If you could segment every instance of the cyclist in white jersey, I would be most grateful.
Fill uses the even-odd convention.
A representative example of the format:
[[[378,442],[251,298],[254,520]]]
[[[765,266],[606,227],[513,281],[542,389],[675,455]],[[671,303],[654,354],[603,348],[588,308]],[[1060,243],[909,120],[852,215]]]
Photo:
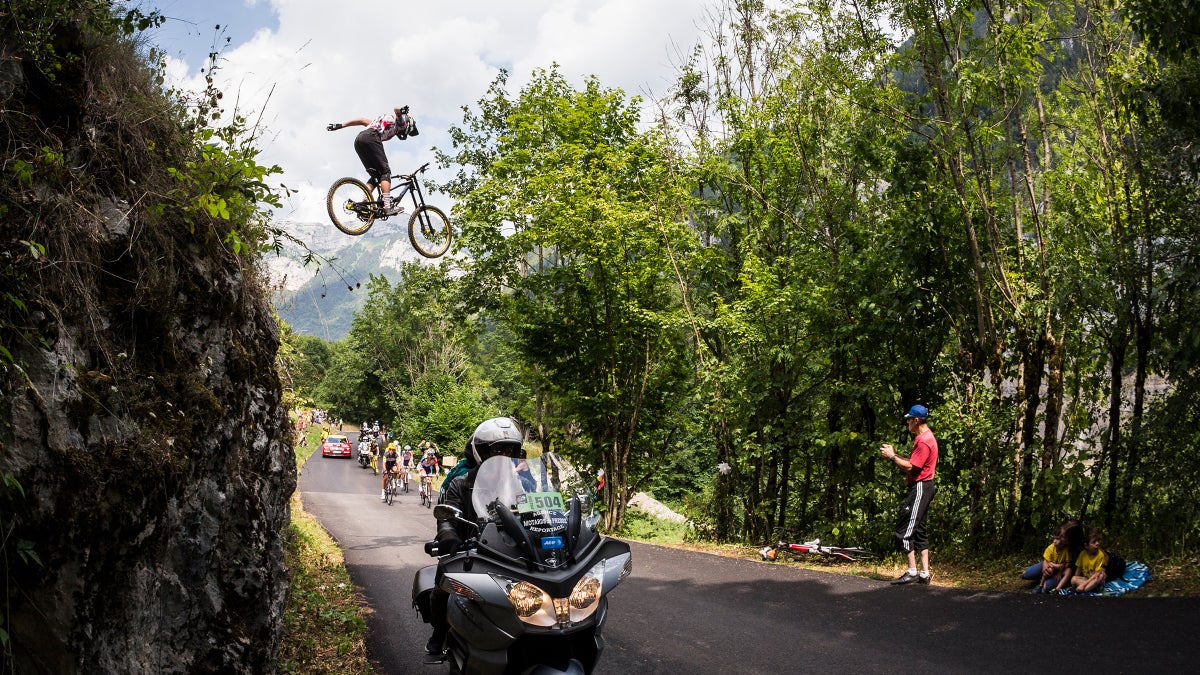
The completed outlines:
[[[362,126],[367,127],[358,134],[354,142],[355,150],[370,177],[367,184],[372,191],[378,186],[381,192],[384,215],[396,215],[402,211],[404,207],[393,205],[390,190],[390,167],[382,143],[395,137],[403,140],[410,136],[419,135],[416,125],[408,113],[408,106],[394,108],[394,113],[385,113],[373,119],[365,118],[355,118],[342,123],[332,123],[327,126],[327,130],[332,131],[351,126]]]

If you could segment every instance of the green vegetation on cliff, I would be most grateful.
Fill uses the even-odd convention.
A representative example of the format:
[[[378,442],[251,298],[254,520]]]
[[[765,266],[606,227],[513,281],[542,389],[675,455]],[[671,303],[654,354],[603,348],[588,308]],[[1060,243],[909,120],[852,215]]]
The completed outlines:
[[[280,236],[267,217],[284,190],[268,181],[279,169],[259,164],[255,140],[239,110],[223,110],[222,93],[214,89],[192,94],[164,90],[156,56],[139,43],[139,33],[162,18],[102,0],[13,0],[0,10],[0,228],[0,476],[0,663],[15,673],[269,671],[278,649],[286,584],[281,540],[296,475],[274,359],[279,335],[266,300],[258,259]]]

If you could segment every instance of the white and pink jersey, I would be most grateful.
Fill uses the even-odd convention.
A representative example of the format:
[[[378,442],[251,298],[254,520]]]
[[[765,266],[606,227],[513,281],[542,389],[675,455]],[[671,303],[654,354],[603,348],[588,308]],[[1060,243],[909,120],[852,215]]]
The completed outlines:
[[[374,119],[368,126],[368,128],[374,130],[379,134],[381,141],[386,141],[396,136],[399,132],[399,128],[396,122],[396,116],[391,113],[385,113]]]

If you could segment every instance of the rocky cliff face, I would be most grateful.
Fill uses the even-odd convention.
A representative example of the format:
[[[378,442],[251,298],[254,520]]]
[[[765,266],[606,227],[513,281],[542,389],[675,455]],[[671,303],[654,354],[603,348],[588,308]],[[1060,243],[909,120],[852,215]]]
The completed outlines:
[[[5,168],[0,180],[0,402],[0,575],[0,629],[2,670],[24,673],[271,672],[277,651],[287,582],[281,541],[296,480],[289,428],[273,364],[279,337],[254,260],[227,245],[228,222],[197,216],[167,172],[196,154],[132,46],[98,36],[77,20],[51,26],[55,55],[79,54],[53,68],[24,51],[12,22],[22,18],[19,9],[0,18],[0,124]]]

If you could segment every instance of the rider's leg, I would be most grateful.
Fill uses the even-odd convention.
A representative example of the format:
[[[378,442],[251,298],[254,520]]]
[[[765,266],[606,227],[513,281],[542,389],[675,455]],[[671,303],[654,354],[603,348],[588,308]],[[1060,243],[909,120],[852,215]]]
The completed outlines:
[[[447,616],[448,593],[436,588],[431,595],[430,611],[430,623],[433,629],[431,637],[427,643],[426,652],[431,655],[440,654],[449,628]]]

